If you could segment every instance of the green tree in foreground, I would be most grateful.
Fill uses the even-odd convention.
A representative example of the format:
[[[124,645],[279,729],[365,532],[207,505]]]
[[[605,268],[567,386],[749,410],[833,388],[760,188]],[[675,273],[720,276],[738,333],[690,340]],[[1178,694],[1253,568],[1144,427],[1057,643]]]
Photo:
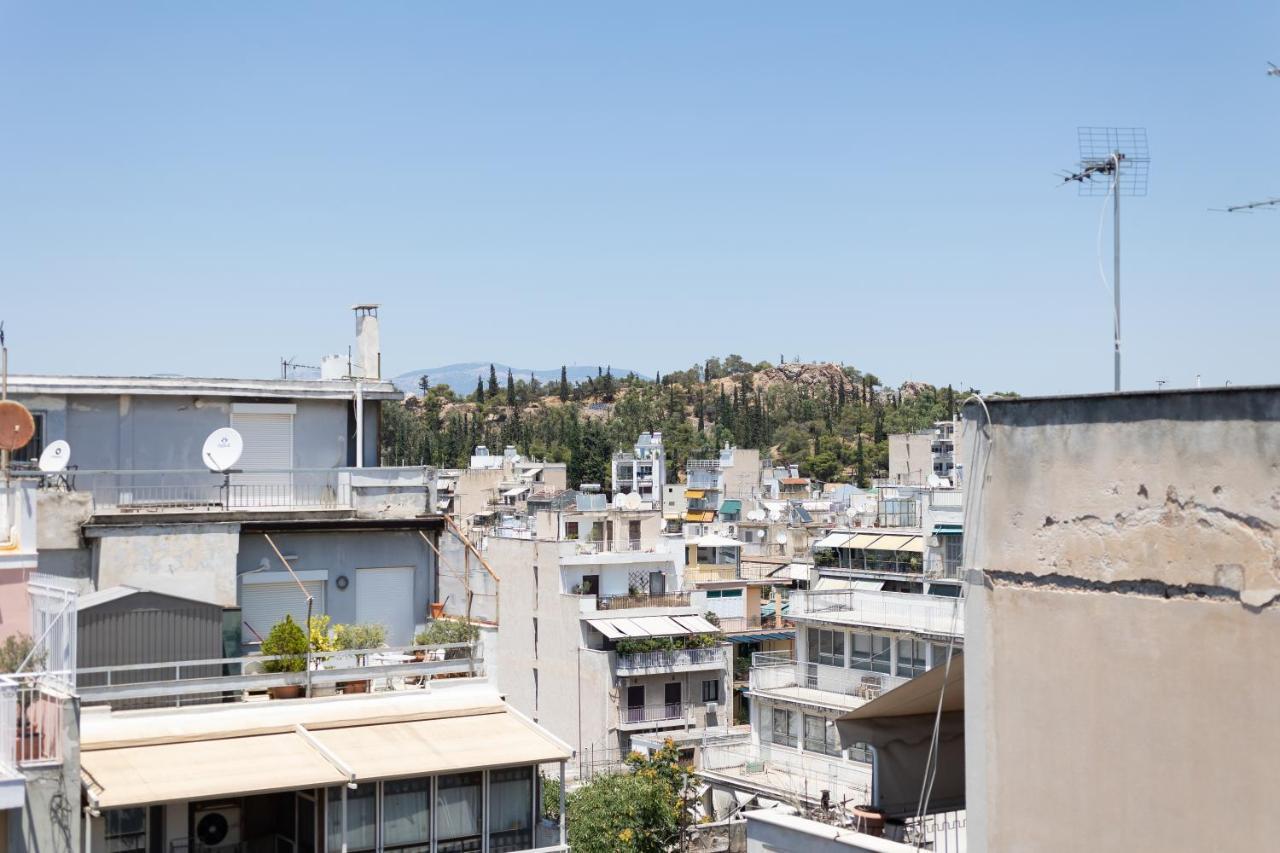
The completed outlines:
[[[680,762],[676,748],[670,739],[650,757],[633,752],[626,760],[632,772],[599,777],[571,794],[567,802],[568,838],[571,847],[578,853],[661,853],[675,848],[689,819],[689,805],[698,781],[691,767]]]

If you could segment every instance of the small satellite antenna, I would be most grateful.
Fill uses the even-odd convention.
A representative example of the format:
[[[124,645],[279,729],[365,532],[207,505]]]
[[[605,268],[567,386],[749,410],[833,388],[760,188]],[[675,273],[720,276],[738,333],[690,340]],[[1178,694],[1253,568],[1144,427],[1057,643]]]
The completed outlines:
[[[756,537],[758,541],[763,541],[767,533],[762,529],[756,529]]]
[[[787,536],[784,532],[780,532],[776,535],[775,540],[776,544],[781,545],[785,545],[787,541]]]
[[[0,400],[0,451],[15,451],[24,447],[33,437],[35,430],[35,423],[31,412],[21,403],[11,400]]]
[[[627,493],[624,497],[624,507],[629,510],[638,510],[641,505],[641,499],[639,495],[635,493]]]
[[[777,510],[770,510],[768,514],[768,519],[775,522],[781,520],[781,513]]]
[[[215,430],[207,437],[204,443],[202,453],[202,459],[205,465],[212,471],[216,473],[226,473],[239,461],[244,449],[243,440],[239,432],[229,427],[223,427]]]
[[[41,472],[54,473],[65,471],[70,461],[70,446],[67,441],[59,439],[53,442],[42,452],[38,462],[38,467]]]
[[[1114,231],[1113,243],[1114,259],[1113,287],[1114,301],[1113,327],[1114,347],[1114,391],[1121,391],[1121,324],[1120,275],[1121,269],[1120,196],[1146,196],[1150,159],[1145,128],[1079,127],[1078,134],[1080,160],[1076,171],[1059,175],[1065,183],[1078,182],[1080,196],[1112,196],[1114,207],[1113,219]]]

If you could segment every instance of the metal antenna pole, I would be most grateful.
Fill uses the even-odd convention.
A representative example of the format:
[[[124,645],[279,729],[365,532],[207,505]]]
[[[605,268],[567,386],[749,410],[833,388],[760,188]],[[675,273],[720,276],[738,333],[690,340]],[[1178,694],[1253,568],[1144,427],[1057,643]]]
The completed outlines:
[[[1121,389],[1121,312],[1120,279],[1121,267],[1120,214],[1120,170],[1121,154],[1117,152],[1113,155],[1114,173],[1113,183],[1114,193],[1114,312],[1114,390],[1118,393]]]
[[[1062,173],[1063,183],[1076,182],[1081,196],[1103,196],[1113,193],[1113,324],[1114,372],[1113,387],[1116,392],[1121,391],[1121,202],[1120,195],[1146,196],[1148,170],[1150,161],[1145,128],[1079,127],[1078,134],[1080,160],[1076,171]],[[1100,255],[1099,266],[1103,263]]]

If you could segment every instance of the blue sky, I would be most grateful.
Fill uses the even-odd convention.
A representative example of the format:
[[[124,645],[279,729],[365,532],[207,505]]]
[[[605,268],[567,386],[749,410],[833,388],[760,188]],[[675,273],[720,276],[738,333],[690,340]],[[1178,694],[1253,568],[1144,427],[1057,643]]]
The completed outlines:
[[[1110,297],[1098,277],[1095,241],[1100,202],[1055,185],[1054,172],[1074,164],[1077,125],[1145,125],[1152,151],[1150,196],[1124,202],[1126,386],[1278,381],[1280,212],[1239,217],[1207,209],[1280,194],[1280,79],[1265,77],[1265,60],[1280,62],[1279,5],[1272,3],[1057,4],[573,3],[0,3],[0,304],[16,372],[272,374],[282,355],[310,362],[351,342],[351,302],[381,301],[386,371],[486,359],[532,367],[604,362],[647,371],[680,368],[714,353],[845,361],[895,383],[908,378],[1042,394],[1110,389]]]

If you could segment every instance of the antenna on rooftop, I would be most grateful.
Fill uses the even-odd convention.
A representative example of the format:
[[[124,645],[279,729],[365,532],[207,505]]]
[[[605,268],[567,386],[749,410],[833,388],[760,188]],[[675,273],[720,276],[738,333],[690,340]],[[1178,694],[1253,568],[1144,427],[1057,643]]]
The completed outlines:
[[[1256,210],[1269,211],[1276,210],[1280,203],[1280,196],[1259,201],[1230,206],[1223,208],[1210,208],[1217,212],[1224,212],[1233,213],[1238,212],[1251,213]]]
[[[1113,332],[1114,336],[1114,391],[1121,390],[1121,316],[1120,283],[1121,260],[1120,245],[1120,196],[1145,196],[1147,192],[1148,169],[1150,160],[1145,128],[1079,127],[1078,132],[1080,159],[1077,171],[1061,175],[1064,183],[1077,181],[1080,196],[1112,196],[1114,200],[1114,236],[1113,240],[1114,260],[1113,286],[1114,298]]]

